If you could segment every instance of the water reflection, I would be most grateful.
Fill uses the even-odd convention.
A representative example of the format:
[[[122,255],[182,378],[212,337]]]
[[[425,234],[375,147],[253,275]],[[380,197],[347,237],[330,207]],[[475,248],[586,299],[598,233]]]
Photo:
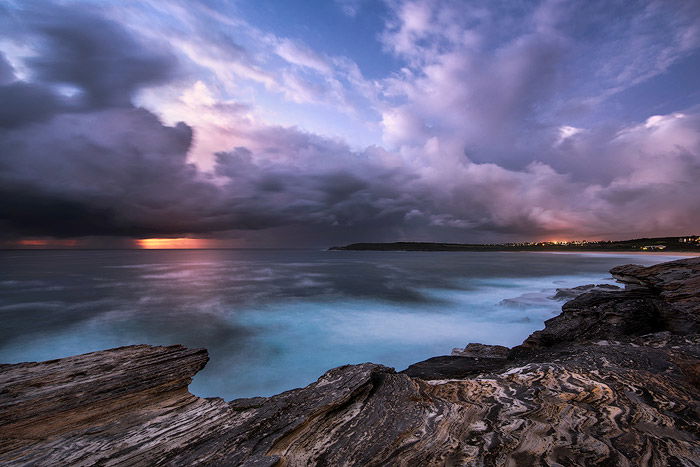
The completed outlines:
[[[122,251],[0,251],[0,320],[0,362],[43,360],[128,344],[176,344],[209,348],[211,361],[195,380],[191,389],[199,395],[229,398],[271,394],[307,384],[329,368],[341,364],[371,361],[401,368],[429,356],[441,354],[472,341],[514,346],[559,310],[561,303],[546,299],[556,288],[610,280],[606,270],[615,265],[628,262],[651,264],[670,258],[514,253],[334,252],[294,250],[130,250]]]

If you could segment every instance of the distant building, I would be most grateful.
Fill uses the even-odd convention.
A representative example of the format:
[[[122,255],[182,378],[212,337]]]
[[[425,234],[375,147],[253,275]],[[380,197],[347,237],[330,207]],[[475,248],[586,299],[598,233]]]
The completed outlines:
[[[664,245],[651,245],[647,246],[642,246],[641,249],[642,250],[646,251],[651,250],[662,250],[666,249],[666,246]]]

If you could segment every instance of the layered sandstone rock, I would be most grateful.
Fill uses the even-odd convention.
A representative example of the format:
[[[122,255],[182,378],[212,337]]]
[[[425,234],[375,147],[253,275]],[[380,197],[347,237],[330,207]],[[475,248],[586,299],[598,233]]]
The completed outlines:
[[[230,402],[195,397],[186,391],[190,379],[207,361],[206,351],[180,347],[132,346],[47,362],[0,366],[0,463],[44,465],[190,465],[203,464],[268,466],[343,465],[698,465],[700,421],[700,336],[697,329],[700,310],[700,259],[690,259],[647,268],[628,266],[612,269],[617,278],[634,286],[623,292],[586,292],[564,306],[564,312],[509,353],[508,359],[477,356],[435,357],[401,372],[372,363],[333,368],[312,385],[268,398],[241,399]]]

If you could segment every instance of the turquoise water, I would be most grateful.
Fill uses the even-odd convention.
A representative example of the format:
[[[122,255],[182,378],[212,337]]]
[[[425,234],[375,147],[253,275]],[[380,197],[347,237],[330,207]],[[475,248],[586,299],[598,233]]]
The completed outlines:
[[[626,263],[653,264],[675,258],[670,256],[493,252],[357,252],[302,250],[108,250],[100,251],[0,251],[0,362],[9,363],[50,359],[128,344],[181,344],[209,349],[211,361],[195,378],[190,388],[196,395],[232,398],[274,394],[310,383],[328,369],[342,364],[372,361],[400,369],[431,356],[449,354],[452,348],[476,342],[514,346],[559,312],[562,303],[549,299],[557,287],[571,287],[587,283],[614,283],[607,271],[613,266]]]

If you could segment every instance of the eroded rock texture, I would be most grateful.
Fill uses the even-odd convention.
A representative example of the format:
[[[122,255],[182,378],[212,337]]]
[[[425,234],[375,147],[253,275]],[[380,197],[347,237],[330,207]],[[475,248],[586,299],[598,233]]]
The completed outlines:
[[[266,466],[347,465],[700,465],[699,429],[700,337],[698,331],[700,260],[692,259],[647,268],[628,266],[613,269],[615,276],[634,286],[622,292],[592,291],[565,304],[563,313],[502,358],[483,358],[474,346],[471,356],[438,357],[415,365],[401,373],[374,363],[333,368],[310,386],[267,398],[240,399],[232,402],[194,397],[186,389],[191,377],[207,363],[206,351],[172,347],[132,346],[47,362],[0,366],[0,463],[46,465],[189,465],[202,464]]]

